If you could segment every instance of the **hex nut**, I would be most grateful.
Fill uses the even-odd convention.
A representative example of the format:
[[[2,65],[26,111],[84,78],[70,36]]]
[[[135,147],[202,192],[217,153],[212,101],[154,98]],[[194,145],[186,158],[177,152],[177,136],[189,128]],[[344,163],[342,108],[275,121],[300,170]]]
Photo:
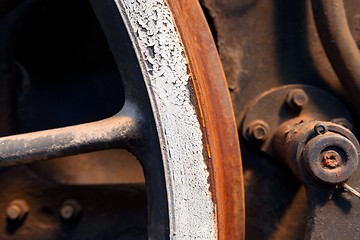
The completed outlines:
[[[260,120],[256,120],[252,122],[248,125],[247,132],[248,138],[251,142],[256,143],[261,143],[265,141],[269,136],[269,127],[264,121]]]
[[[294,111],[299,111],[303,109],[308,103],[309,102],[309,98],[305,91],[299,88],[295,89],[290,90],[286,98],[286,102],[289,107]]]

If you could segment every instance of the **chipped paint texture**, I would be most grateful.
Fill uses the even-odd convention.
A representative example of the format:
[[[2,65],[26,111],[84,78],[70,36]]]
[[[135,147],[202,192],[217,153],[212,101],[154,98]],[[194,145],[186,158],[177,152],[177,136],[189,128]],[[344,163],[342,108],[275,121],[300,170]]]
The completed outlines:
[[[209,189],[208,178],[209,174],[204,160],[203,153],[202,133],[195,109],[190,100],[190,79],[184,54],[170,11],[163,0],[115,0],[129,31],[141,65],[151,102],[155,115],[159,137],[161,142],[169,203],[170,225],[170,239],[216,239],[216,220],[214,206]]]

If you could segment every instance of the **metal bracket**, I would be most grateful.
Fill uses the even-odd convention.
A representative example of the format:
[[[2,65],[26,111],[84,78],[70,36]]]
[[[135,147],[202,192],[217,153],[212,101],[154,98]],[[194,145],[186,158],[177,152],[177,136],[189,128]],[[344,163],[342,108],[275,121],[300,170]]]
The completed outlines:
[[[351,129],[351,116],[343,104],[337,99],[328,93],[318,88],[306,85],[286,85],[281,87],[272,89],[262,94],[255,99],[249,107],[242,124],[242,136],[249,142],[263,151],[273,156],[274,155],[271,143],[275,132],[281,124],[289,120],[296,118],[304,120],[311,120],[330,121],[342,125],[347,128]]]

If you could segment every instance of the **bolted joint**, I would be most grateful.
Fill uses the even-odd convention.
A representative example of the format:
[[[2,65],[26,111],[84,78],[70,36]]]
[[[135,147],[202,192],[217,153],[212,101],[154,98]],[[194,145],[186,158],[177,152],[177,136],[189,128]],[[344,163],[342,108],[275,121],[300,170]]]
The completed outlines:
[[[329,122],[318,121],[314,120],[306,121],[299,119],[286,122],[277,129],[272,144],[274,150],[278,157],[291,168],[294,174],[305,183],[313,184],[316,183],[335,185],[340,184],[348,180],[357,169],[359,161],[358,155],[360,147],[356,137],[347,129],[340,125]]]
[[[292,110],[297,112],[303,109],[308,103],[309,102],[309,98],[305,91],[299,88],[294,89],[290,90],[286,98],[286,102],[287,104]]]
[[[264,142],[269,136],[269,127],[264,121],[260,120],[256,120],[252,122],[251,122],[247,128],[247,137],[250,142],[255,144],[259,144]]]
[[[333,184],[338,184],[349,179],[356,169],[358,165],[358,153],[356,148],[350,140],[339,134],[333,133],[326,133],[326,134],[315,137],[306,144],[303,154],[303,160],[307,170],[314,178],[324,183]]]
[[[23,220],[29,211],[30,210],[29,206],[26,201],[19,199],[18,199],[11,201],[6,210],[6,214],[7,218],[11,220],[15,220],[19,221]]]

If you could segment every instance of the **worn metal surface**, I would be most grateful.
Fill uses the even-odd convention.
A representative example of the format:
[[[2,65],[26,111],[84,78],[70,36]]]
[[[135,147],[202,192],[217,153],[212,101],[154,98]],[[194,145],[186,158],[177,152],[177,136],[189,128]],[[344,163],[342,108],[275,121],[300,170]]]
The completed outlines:
[[[87,142],[96,131],[83,131],[86,141],[78,143],[74,141],[68,145],[60,144],[63,148],[42,143],[51,143],[39,132],[39,143],[32,146],[22,141],[29,150],[33,147],[34,152],[23,154],[25,160],[53,157],[110,147],[126,147],[138,157],[144,167],[149,201],[149,228],[150,236],[157,239],[166,238],[170,233],[173,237],[186,238],[202,224],[206,226],[198,237],[233,239],[243,238],[244,202],[241,163],[233,116],[224,78],[210,34],[197,2],[189,1],[168,1],[172,16],[163,1],[118,2],[122,13],[129,17],[128,28],[134,29],[137,57],[145,56],[143,64],[130,66],[137,60],[131,42],[126,40],[120,47],[123,38],[129,40],[123,23],[119,23],[119,12],[113,1],[93,1],[93,5],[106,33],[115,57],[123,74],[127,101],[146,111],[141,118],[141,127],[135,126],[135,133],[115,142],[109,142],[102,137]],[[305,223],[308,217],[305,202],[305,194],[298,181],[279,160],[282,150],[274,155],[270,143],[278,126],[287,120],[296,117],[326,120],[347,125],[354,125],[356,134],[357,118],[352,124],[351,117],[341,102],[347,103],[348,99],[337,77],[342,77],[329,61],[317,34],[310,0],[294,2],[290,1],[260,0],[241,1],[231,0],[202,0],[222,59],[235,111],[236,122],[241,128],[247,210],[246,235],[248,239],[302,239],[306,231],[307,236],[316,239],[327,238],[329,233],[334,236],[345,228],[357,239],[358,228],[351,222],[358,218],[354,199],[347,194],[322,185],[305,183],[310,204],[309,230],[305,231]],[[155,113],[159,136],[165,147],[159,150],[156,132],[150,129],[154,123],[142,81],[139,69],[151,71],[146,81],[153,109],[161,109],[165,106],[188,106],[187,111],[165,112],[163,116]],[[355,0],[346,0],[345,4],[346,16],[356,43],[360,43],[359,18],[360,2]],[[338,167],[344,165],[344,154],[333,149],[327,149],[320,158],[326,171],[334,173]],[[66,205],[64,213],[65,218],[75,212],[83,213],[83,203],[80,211]],[[179,60],[175,65],[162,61],[167,53]],[[154,31],[161,24],[160,31],[176,33],[164,39]],[[356,189],[358,185],[358,169],[348,183]],[[167,69],[161,70],[163,65],[172,67],[183,77],[172,76]],[[163,42],[170,39],[172,50],[168,52],[160,48]],[[164,159],[186,159],[170,163],[159,161],[161,150]],[[193,197],[199,185],[205,194],[202,198]],[[207,198],[203,213],[199,208],[190,209]],[[307,84],[312,86],[291,88],[281,87],[290,84]],[[4,109],[12,105],[10,91],[4,104]],[[36,151],[45,146],[55,149],[54,156],[46,150]],[[190,121],[195,136],[189,135],[186,123]],[[328,181],[308,166],[308,170],[323,181]],[[171,147],[173,143],[185,152],[183,156]],[[24,79],[27,73],[20,62],[18,67]],[[173,204],[169,211],[180,208],[180,212],[168,212],[167,205],[169,201]],[[64,133],[68,133],[79,128],[70,126]],[[200,214],[206,215],[203,222],[198,221]],[[15,7],[4,1],[7,10]],[[10,161],[16,152],[8,151]],[[57,204],[62,204],[73,197],[67,197]],[[152,5],[148,13],[141,8]],[[176,87],[185,91],[177,95]],[[298,172],[293,171],[299,179],[304,180]],[[172,203],[174,191],[178,198]],[[335,136],[331,135],[325,142],[329,142]],[[329,225],[335,227],[324,233]],[[8,137],[13,144],[16,137]],[[337,181],[336,173],[330,181]],[[190,163],[196,163],[199,169],[193,167]],[[140,114],[131,120],[138,121]],[[6,71],[15,66],[14,61]],[[184,135],[177,134],[185,128]],[[17,150],[8,146],[5,150]],[[341,224],[337,219],[346,219]],[[271,155],[263,154],[259,148]],[[134,140],[129,146],[127,140]],[[177,192],[169,189],[183,189]],[[168,221],[168,215],[175,216]],[[147,150],[154,149],[153,155]],[[137,37],[145,42],[137,42]],[[192,99],[182,99],[186,95]],[[328,218],[329,214],[338,218]],[[51,135],[56,132],[44,132]],[[72,220],[78,219],[78,213]],[[145,137],[146,141],[138,144]],[[314,87],[323,89],[318,91]],[[133,71],[137,74],[128,74]]]
[[[181,36],[192,77],[192,83],[196,94],[195,99],[197,102],[200,114],[199,118],[202,123],[204,136],[203,140],[206,146],[207,164],[211,173],[209,179],[211,183],[213,198],[216,205],[218,239],[244,239],[245,235],[244,230],[245,217],[242,166],[237,133],[232,107],[228,92],[225,78],[213,40],[199,4],[193,1],[168,1],[168,3],[174,13],[174,18]],[[186,12],[186,17],[182,14]]]
[[[318,87],[334,96],[348,108],[352,109],[332,67],[323,48],[316,29],[310,1],[256,0],[243,1],[229,0],[202,0],[203,5],[206,11],[212,27],[230,90],[237,122],[240,128],[245,115],[255,98],[274,88],[289,84],[304,84]],[[258,151],[258,147],[248,143],[243,137],[241,143],[244,168],[246,205],[246,239],[303,239],[307,218],[306,200],[305,193],[297,179],[289,172],[288,168],[278,163],[276,157],[270,157]],[[360,42],[359,25],[360,2],[355,0],[344,1],[346,14],[350,29],[358,46]],[[272,112],[264,108],[259,111],[274,116],[281,116],[280,112]],[[318,106],[317,111],[322,112],[322,106]],[[358,122],[355,118],[354,129]]]
[[[326,121],[331,121],[334,119],[344,118],[351,122],[352,120],[350,113],[340,101],[333,96],[321,89],[306,85],[292,84],[290,85],[284,85],[280,87],[269,90],[260,95],[255,97],[253,101],[250,105],[246,114],[243,120],[241,132],[244,138],[253,145],[258,147],[263,151],[277,158],[277,154],[273,153],[272,146],[273,137],[279,126],[290,119],[297,118],[305,120],[310,120],[310,119]],[[267,138],[260,143],[253,142],[248,136],[249,128],[254,121],[262,121],[267,127]],[[306,95],[307,100],[307,104],[300,109],[294,109],[292,105],[289,102],[289,98],[295,91],[299,91]]]
[[[170,2],[170,10],[164,1],[129,2],[125,1],[91,1],[94,10],[103,28],[123,79],[125,95],[125,103],[120,112],[113,117],[95,122],[51,130],[10,136],[2,138],[2,162],[5,166],[111,148],[124,148],[132,152],[141,162],[145,174],[148,205],[148,230],[149,238],[160,239],[174,238],[179,239],[200,238],[205,239],[242,239],[244,234],[244,203],[240,152],[234,118],[225,80],[214,43],[204,17],[199,20],[200,4],[193,2]],[[73,198],[66,198],[60,205],[60,215],[62,219],[74,223],[79,220],[86,210],[80,200]],[[181,16],[186,11],[192,18],[184,20]],[[33,75],[24,68],[23,75]],[[35,230],[29,233],[32,237],[38,234]],[[198,24],[196,29],[190,28],[194,23]]]
[[[273,142],[275,151],[280,159],[284,161],[305,186],[307,193],[308,215],[306,233],[306,239],[339,239],[340,236],[345,236],[350,239],[357,239],[360,235],[359,230],[360,226],[358,220],[360,208],[359,210],[358,198],[351,195],[337,184],[347,181],[349,185],[353,184],[355,188],[359,189],[359,171],[358,167],[359,144],[354,135],[347,129],[341,126],[328,122],[310,121],[298,119],[287,121],[278,129]],[[342,158],[340,163],[330,168],[323,162],[323,153],[330,149],[340,154]],[[322,130],[319,132],[320,125]]]
[[[130,14],[128,29],[135,34],[139,34],[141,24],[149,28],[149,32],[139,38],[146,40],[142,43],[134,38],[139,54],[143,55],[152,64],[143,66],[143,71],[150,69],[148,89],[150,93],[155,92],[152,100],[153,107],[161,111],[164,106],[172,106],[166,109],[166,114],[157,116],[159,125],[158,131],[162,139],[172,138],[166,141],[165,147],[180,139],[176,144],[180,148],[184,148],[183,154],[169,148],[164,154],[164,159],[171,159],[186,153],[182,159],[181,167],[174,163],[164,161],[166,171],[169,176],[178,176],[173,179],[167,179],[169,188],[169,198],[175,200],[170,208],[173,216],[170,220],[170,236],[182,238],[191,236],[196,237],[213,237],[213,231],[222,238],[231,235],[237,238],[242,235],[241,224],[243,217],[241,213],[242,205],[242,186],[240,158],[237,142],[236,131],[234,127],[230,103],[226,92],[225,83],[211,36],[203,20],[199,21],[200,8],[196,3],[184,5],[176,2],[170,2],[171,8],[185,48],[184,53],[187,58],[190,72],[194,86],[189,90],[197,101],[190,103],[198,107],[197,117],[203,130],[203,158],[209,158],[207,171],[209,172],[208,180],[212,187],[210,191],[216,208],[213,219],[208,219],[207,202],[201,202],[202,208],[198,209],[199,204],[192,204],[205,197],[198,198],[199,191],[192,192],[199,187],[202,171],[197,170],[191,177],[188,172],[193,168],[186,168],[180,171],[197,153],[196,134],[181,137],[186,132],[184,128],[176,132],[176,135],[172,136],[172,132],[179,127],[173,125],[179,121],[185,122],[193,114],[189,107],[185,113],[179,107],[188,105],[187,99],[178,103],[178,99],[183,99],[187,91],[180,95],[168,95],[175,89],[163,87],[170,84],[168,80],[161,77],[168,74],[168,69],[162,70],[163,65],[157,68],[159,59],[164,59],[159,54],[163,51],[161,47],[163,43],[162,38],[157,42],[158,34],[150,34],[155,31],[145,18],[143,22],[137,22],[133,18],[138,15],[141,20],[147,13],[142,13],[140,8],[136,5],[119,3],[120,8],[124,7],[126,11],[134,8],[137,12]],[[162,13],[163,6],[161,2],[150,2],[151,10]],[[187,11],[190,16],[197,16],[196,20],[190,18],[182,23],[181,13]],[[186,75],[185,73],[180,79],[176,79],[177,75],[169,76],[173,82],[181,85]],[[194,28],[184,27],[195,23],[199,24],[198,30],[190,35],[187,31]],[[161,21],[153,26],[161,32],[169,27],[168,23],[162,27]],[[207,46],[208,57],[200,58],[199,52],[203,53],[201,47]],[[187,155],[187,147],[189,136],[193,139],[191,149],[192,153]],[[210,110],[212,106],[222,111],[221,118]],[[186,198],[186,209],[183,205],[182,196],[193,192],[191,198]],[[153,56],[148,51],[150,42],[155,42]],[[180,57],[172,50],[169,54],[169,60]],[[181,61],[173,69],[179,69],[179,73],[183,72]],[[240,226],[237,231],[223,229],[232,226]],[[215,104],[212,96],[219,96],[220,104]],[[176,178],[182,179],[182,187],[177,187]],[[209,221],[213,221],[216,225],[211,229],[207,230],[209,226]],[[237,181],[234,189],[225,187]],[[170,45],[176,44],[176,37],[170,34],[170,38],[175,40]],[[190,165],[198,164],[198,159],[194,159]],[[231,203],[223,199],[231,195]],[[213,130],[222,136],[216,139]],[[192,216],[196,211],[201,211],[201,215]],[[221,125],[226,127],[226,131],[220,131],[215,129],[222,129]],[[228,142],[220,148],[221,140]],[[232,166],[232,168],[223,168],[223,164]],[[189,186],[184,186],[184,182],[190,181]],[[172,67],[173,62],[164,61]],[[187,193],[178,190],[187,188]],[[197,45],[196,41],[204,43],[204,45]],[[214,74],[203,76],[208,72],[212,72]],[[187,217],[186,223],[180,220]],[[196,221],[199,216],[202,223]],[[224,176],[230,177],[226,182]],[[230,174],[226,174],[228,170],[233,172]],[[168,116],[174,111],[173,117]],[[178,45],[173,45],[175,51]],[[193,119],[188,124],[193,125]],[[190,128],[195,130],[196,125]],[[176,125],[183,126],[180,122]],[[203,82],[206,78],[207,83]]]
[[[105,120],[97,122],[69,127],[24,134],[5,137],[1,138],[0,149],[1,147],[0,166],[9,166],[24,163],[28,163],[37,160],[43,160],[71,155],[104,149],[115,148],[123,148],[134,151],[134,146],[141,137],[141,127],[139,123],[142,121],[138,110],[132,103],[128,108],[126,103],[122,111],[127,114],[120,114]]]
[[[332,199],[332,193],[337,194],[342,191],[340,184],[352,178],[356,179],[359,150],[359,144],[354,135],[347,129],[340,125],[328,122],[319,122],[319,120],[331,121],[333,119],[343,119],[350,118],[348,111],[337,99],[325,92],[313,87],[301,85],[286,85],[279,88],[275,88],[255,98],[244,119],[242,130],[243,137],[253,146],[286,164],[304,185],[307,193],[308,214],[305,235],[313,239],[329,239],[325,228],[326,224],[331,224],[339,234],[345,234],[350,238],[358,238],[359,234],[357,230],[359,226],[356,220],[358,210],[355,206],[348,210],[353,213],[337,216],[338,208],[346,207],[344,202],[334,205],[333,201],[338,201],[337,195]],[[254,134],[254,124],[258,128],[263,125],[264,132],[260,135],[267,137],[260,140],[252,138]],[[300,93],[299,102],[305,104],[297,104],[303,107],[294,109],[294,95]],[[348,198],[348,204],[357,205],[358,198]],[[346,231],[342,230],[344,225],[348,226]],[[338,221],[332,221],[335,215]],[[321,204],[320,208],[314,207]],[[355,179],[354,184],[358,184]],[[335,235],[335,231],[330,235]]]
[[[168,215],[166,202],[167,201],[163,169],[157,137],[152,116],[152,112],[146,95],[141,73],[138,67],[136,57],[133,51],[132,46],[124,27],[121,22],[116,22],[119,32],[118,39],[122,39],[121,49],[117,49],[122,52],[115,57],[115,59],[122,62],[120,69],[122,76],[127,80],[123,82],[126,90],[126,97],[129,102],[136,103],[136,108],[130,108],[130,112],[138,111],[140,108],[143,115],[148,117],[144,118],[135,115],[124,117],[119,117],[115,116],[109,119],[103,120],[93,125],[91,123],[83,125],[45,131],[27,135],[10,136],[7,143],[11,143],[6,148],[9,154],[10,159],[17,161],[21,155],[28,160],[52,158],[60,156],[91,151],[98,149],[111,148],[116,147],[111,139],[127,138],[127,143],[133,146],[131,151],[136,149],[135,155],[141,162],[144,169],[144,174],[147,182],[146,187],[148,209],[138,207],[144,216],[147,210],[149,235],[157,239],[164,238],[160,236],[167,236]],[[93,237],[97,240],[102,233],[98,229],[99,235],[89,232],[89,236],[81,233],[85,230],[81,227],[76,230],[72,229],[79,225],[75,224],[81,222],[85,219],[78,217],[70,224],[70,229],[67,227],[58,232],[53,230],[60,219],[55,218],[54,221],[50,221],[46,229],[52,230],[41,232],[42,228],[34,226],[39,224],[33,217],[35,217],[34,212],[29,211],[28,219],[33,219],[28,222],[32,227],[28,228],[24,225],[16,226],[18,227],[24,226],[23,233],[18,235],[20,239],[24,238],[25,233],[29,238],[46,239],[53,238],[60,233],[65,234],[65,238],[71,238],[72,233],[75,239],[79,239],[82,234],[85,239]],[[93,201],[95,205],[97,213],[92,216],[95,216],[102,211],[107,212],[100,206],[111,206],[110,202],[116,203],[120,201],[111,198],[112,194],[107,198],[100,197],[96,202],[91,196],[95,198],[101,195],[94,194],[94,190],[86,191],[80,191],[85,186],[78,186],[75,192],[78,192],[77,198],[81,203],[82,199],[87,199],[86,201]],[[29,72],[30,80],[33,81],[30,77],[39,78],[43,77],[41,81],[45,86],[47,81],[46,74],[48,74],[47,69],[42,72],[37,71],[37,67],[43,65],[37,63],[41,62],[31,52],[20,48],[16,50],[27,52],[29,55],[23,54],[23,55],[16,53],[25,61],[27,66],[31,66]],[[35,11],[40,8],[40,19],[46,16],[45,19],[49,18],[53,20],[52,16],[50,12],[62,15],[63,6],[67,4],[60,1],[56,2],[38,2],[31,6],[35,8],[28,8],[29,11]],[[77,71],[76,65],[80,67],[81,71],[76,73],[80,76],[86,79],[82,74],[84,69],[81,67],[85,66],[85,70],[90,65],[90,69],[95,68],[91,64],[95,64],[95,66],[100,68],[100,72],[108,69],[101,64],[96,66],[97,60],[85,62],[80,61],[81,64],[75,61],[80,59],[75,57],[76,60],[65,62],[71,64],[63,64],[63,67],[68,67],[63,71],[69,75]],[[10,194],[10,191],[23,194],[23,198],[27,200],[31,206],[31,197],[26,195],[28,191],[31,196],[32,193],[36,194],[37,189],[31,189],[35,187],[36,181],[30,178],[26,175],[23,180],[32,186],[23,193],[24,188],[20,188],[21,184],[17,185],[10,185],[11,187],[6,193],[5,186],[3,194],[10,197],[17,198]],[[124,233],[118,234],[116,229],[112,229],[114,225],[110,224],[108,229],[104,226],[103,230],[108,232],[109,236],[104,238],[130,238],[136,236],[136,234],[146,234],[135,231],[129,234]],[[90,9],[90,14],[89,24],[93,24],[93,20],[96,19],[88,5],[83,1],[73,5],[74,8],[79,7],[86,12],[85,17],[89,17],[88,13]],[[134,128],[129,127],[135,122],[142,119],[145,124],[140,132],[136,130],[141,135],[136,136],[130,133]],[[91,226],[91,222],[97,217],[86,216],[85,220],[84,228]],[[2,240],[14,236],[14,231],[5,231]],[[10,176],[5,174],[12,169],[18,169],[23,167],[15,167],[2,169],[2,174],[8,178]],[[60,57],[52,64],[67,60],[62,57],[69,57],[69,55],[64,54]],[[32,26],[41,29],[40,25],[48,23],[34,21]],[[59,70],[47,60],[43,66],[48,66],[52,69]],[[52,187],[56,193],[58,184],[50,185],[48,190],[43,190],[48,193]],[[46,192],[44,198],[38,202],[39,208],[46,203]],[[117,131],[113,128],[122,125],[124,122],[123,131]],[[22,17],[32,15],[32,14],[19,15],[17,21],[21,23]],[[81,213],[85,214],[89,209],[82,204],[82,209]],[[114,207],[111,213],[115,215],[121,211]],[[4,37],[12,39],[19,35],[9,34]],[[123,96],[123,87],[118,87],[118,94]],[[40,51],[39,54],[47,56],[47,51]],[[33,136],[32,141],[24,139],[31,135]],[[24,151],[21,154],[18,150],[22,146]],[[38,186],[39,193],[42,193],[42,186]],[[65,192],[72,186],[64,186]],[[30,131],[31,127],[27,126],[25,131]],[[54,32],[46,36],[51,38]],[[46,44],[42,46],[46,49],[49,45]],[[4,185],[10,180],[3,180]],[[23,95],[27,92],[20,92],[19,95]],[[125,207],[125,205],[120,204],[119,208]],[[47,122],[44,125],[53,126]],[[142,197],[144,200],[144,191],[142,191]],[[100,192],[102,191],[100,185],[95,188],[100,188]],[[53,6],[60,6],[60,8],[53,8]],[[94,74],[93,79],[99,76]],[[122,102],[121,97],[116,99]],[[105,193],[107,187],[103,186]],[[32,130],[37,130],[39,125]],[[66,173],[61,176],[66,178]],[[44,179],[39,184],[46,182]],[[143,141],[143,144],[139,144],[139,141]],[[3,158],[6,155],[3,150]],[[98,203],[104,201],[104,205]],[[115,103],[116,106],[123,104]],[[99,10],[98,14],[101,14],[101,10]],[[46,11],[45,15],[41,11]],[[55,37],[55,41],[60,40]],[[122,81],[118,77],[117,81]],[[81,167],[77,169],[81,172]],[[139,204],[139,202],[134,202],[134,204]],[[109,62],[107,58],[105,62]],[[24,72],[28,69],[24,68]],[[27,98],[32,100],[35,98]],[[24,121],[24,117],[20,120]],[[59,123],[67,125],[63,122]],[[79,130],[83,127],[83,131]],[[135,136],[132,140],[131,136]],[[71,167],[71,163],[67,166]],[[124,201],[132,201],[128,199]],[[113,61],[110,57],[110,62]],[[67,76],[64,73],[63,77]],[[17,190],[16,186],[20,187]],[[51,200],[48,200],[50,205]],[[100,56],[107,56],[105,54]],[[30,105],[35,103],[33,101]],[[107,216],[110,220],[112,218]],[[26,46],[25,43],[22,47]],[[11,154],[14,158],[10,157]],[[42,40],[42,38],[36,40]],[[121,119],[125,121],[119,121]],[[69,199],[73,199],[71,196]],[[78,229],[78,235],[76,232]],[[69,12],[74,13],[74,11]],[[41,48],[36,49],[41,50]]]
[[[76,239],[147,239],[147,206],[145,184],[131,185],[89,185],[85,186],[81,185],[64,185],[53,182],[36,175],[25,166],[19,166],[5,169],[1,169],[0,180],[1,189],[0,194],[1,199],[0,204],[0,238],[3,239]],[[29,211],[21,221],[8,219],[6,211],[9,205],[16,199],[26,200],[29,208]],[[81,211],[76,219],[72,219],[66,220],[61,217],[61,206],[68,200],[77,200],[81,206]]]

